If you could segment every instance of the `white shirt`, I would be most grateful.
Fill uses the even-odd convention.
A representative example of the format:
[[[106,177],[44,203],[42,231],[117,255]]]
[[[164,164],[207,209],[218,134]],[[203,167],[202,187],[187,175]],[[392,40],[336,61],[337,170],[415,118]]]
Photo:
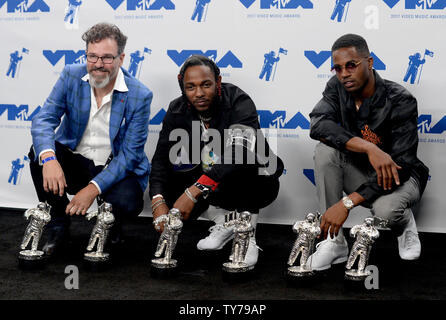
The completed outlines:
[[[109,126],[111,110],[112,96],[114,90],[124,92],[128,90],[124,80],[124,76],[120,68],[112,91],[103,97],[102,104],[98,109],[93,87],[91,87],[91,103],[89,119],[85,130],[81,140],[76,148],[74,152],[78,153],[94,162],[96,166],[105,164],[111,152],[111,144],[109,132]],[[89,81],[89,75],[88,73],[81,79],[84,81]]]

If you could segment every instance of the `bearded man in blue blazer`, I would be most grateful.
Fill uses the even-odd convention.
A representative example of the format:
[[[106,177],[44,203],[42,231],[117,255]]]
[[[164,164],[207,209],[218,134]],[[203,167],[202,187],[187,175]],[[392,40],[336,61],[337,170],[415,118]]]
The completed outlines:
[[[86,64],[67,65],[62,72],[50,95],[39,112],[33,119],[31,132],[33,143],[30,152],[32,178],[39,200],[48,202],[52,207],[51,212],[52,220],[48,226],[48,239],[42,250],[48,255],[52,255],[69,236],[70,215],[84,215],[97,197],[111,204],[115,218],[115,225],[111,233],[112,242],[120,242],[122,218],[139,215],[143,208],[143,195],[147,185],[150,166],[144,148],[147,139],[150,108],[153,95],[151,91],[121,67],[125,56],[124,51],[127,38],[117,26],[106,23],[98,23],[83,34],[82,38],[86,43]],[[66,194],[74,195],[70,202]]]

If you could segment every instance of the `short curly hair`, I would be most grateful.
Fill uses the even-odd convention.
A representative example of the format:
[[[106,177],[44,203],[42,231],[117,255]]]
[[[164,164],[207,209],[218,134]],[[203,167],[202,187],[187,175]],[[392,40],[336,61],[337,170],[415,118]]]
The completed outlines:
[[[113,39],[117,42],[118,48],[118,54],[123,54],[127,40],[127,36],[125,36],[117,26],[113,24],[103,22],[97,24],[93,26],[89,29],[82,35],[82,39],[86,42],[86,47],[90,43],[95,43],[107,38]]]

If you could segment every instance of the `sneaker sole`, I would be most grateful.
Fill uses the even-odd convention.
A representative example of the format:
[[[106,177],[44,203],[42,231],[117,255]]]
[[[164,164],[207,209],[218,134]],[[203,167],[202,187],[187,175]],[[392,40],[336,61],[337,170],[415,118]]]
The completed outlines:
[[[202,249],[198,248],[198,245],[197,248],[198,250],[203,251],[214,251],[221,250],[229,241],[233,239],[233,237],[231,237],[229,238],[223,242],[220,246],[214,249]]]
[[[332,263],[318,268],[314,268],[313,270],[318,271],[323,271],[331,268],[332,265],[337,264],[343,263],[347,261],[348,259],[347,255],[346,257],[343,257],[335,259]]]

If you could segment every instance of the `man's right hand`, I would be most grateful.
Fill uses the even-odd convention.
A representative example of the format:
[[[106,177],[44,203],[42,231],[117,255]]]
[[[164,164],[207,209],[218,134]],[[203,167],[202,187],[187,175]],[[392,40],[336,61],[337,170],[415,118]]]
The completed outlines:
[[[157,207],[153,213],[153,220],[154,220],[160,216],[168,214],[169,210],[168,206],[164,203]],[[155,228],[156,232],[157,231],[160,233],[162,233],[164,228],[164,222],[162,222],[159,224],[160,228],[158,229]],[[153,200],[152,202],[154,202]]]
[[[52,160],[43,164],[42,174],[43,176],[43,187],[46,192],[51,192],[56,195],[63,196],[67,186],[65,178],[64,173],[58,161],[56,160]],[[41,156],[42,160],[50,156],[54,156],[54,153],[46,153]]]
[[[396,185],[400,185],[399,175],[397,170],[403,169],[399,166],[393,161],[390,155],[383,151],[379,147],[375,147],[369,148],[367,153],[370,163],[376,171],[377,175],[377,181],[378,185],[383,187],[384,190],[391,190],[393,181],[394,180]]]
[[[400,185],[399,175],[397,170],[403,169],[394,162],[391,156],[382,150],[374,144],[359,137],[354,137],[347,141],[345,146],[347,150],[354,152],[361,153],[366,153],[368,157],[370,163],[376,172],[377,174],[377,182],[380,187],[383,187],[384,190],[391,190],[393,181],[395,181],[395,185]]]

